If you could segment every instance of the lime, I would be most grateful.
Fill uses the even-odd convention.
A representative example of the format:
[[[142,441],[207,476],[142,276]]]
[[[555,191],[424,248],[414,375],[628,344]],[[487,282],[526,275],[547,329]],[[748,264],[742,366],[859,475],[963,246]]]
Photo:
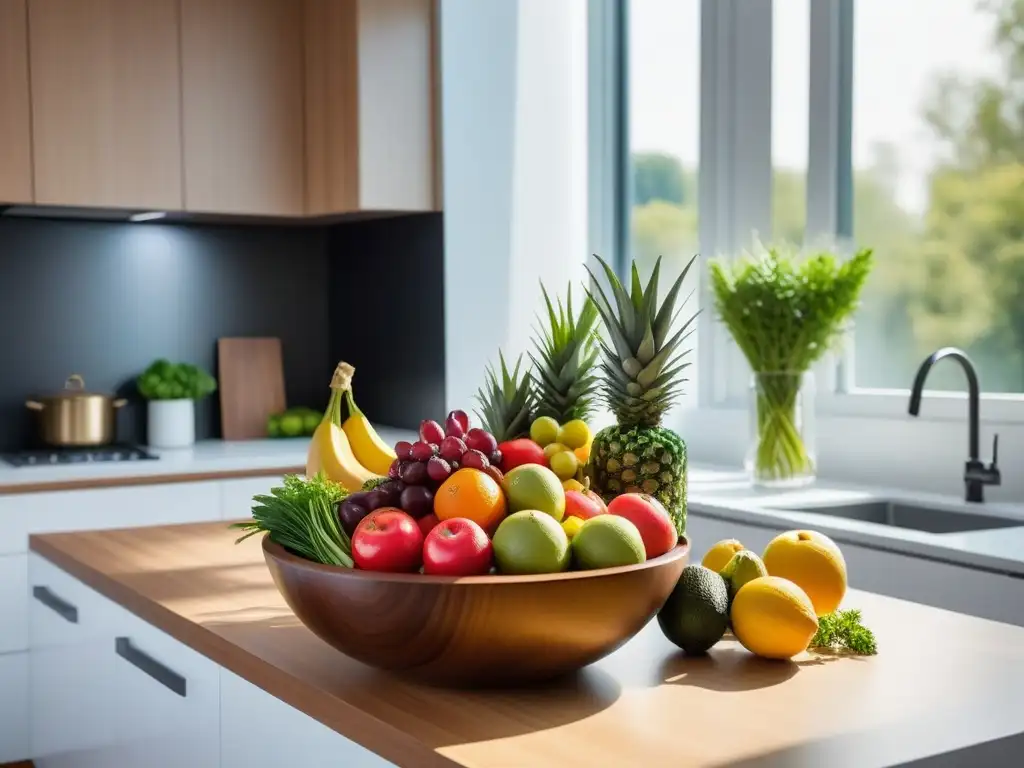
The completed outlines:
[[[499,524],[492,541],[496,563],[500,572],[510,574],[535,574],[560,572],[567,568],[570,558],[570,550],[568,536],[559,523],[550,515],[538,510],[522,510],[509,515]]]
[[[567,480],[574,477],[579,466],[578,460],[575,454],[571,451],[566,450],[556,453],[550,457],[550,465],[553,472],[562,480]]]
[[[280,421],[280,414],[273,414],[268,417],[267,428],[267,433],[269,437],[277,437],[281,436]]]
[[[553,418],[549,416],[543,416],[535,419],[530,428],[530,438],[541,446],[545,446],[555,441],[559,431],[559,426],[557,421]]]
[[[735,554],[726,566],[719,572],[729,586],[729,596],[731,600],[743,585],[755,579],[769,575],[764,563],[756,553],[748,550],[741,550]]]
[[[549,515],[556,521],[561,521],[564,515],[565,505],[565,493],[557,476],[549,468],[534,464],[525,464],[514,468],[504,475],[503,485],[509,504],[509,511],[514,512],[522,510],[539,510]]]
[[[585,521],[581,518],[572,516],[564,519],[561,524],[562,527],[571,541],[583,526]]]
[[[544,447],[544,456],[550,461],[551,458],[558,453],[565,452],[569,450],[565,445],[557,442],[553,442]]]
[[[322,420],[322,415],[310,410],[306,410],[302,413],[303,429],[304,434],[308,435],[312,435]]]
[[[303,421],[300,415],[286,414],[280,418],[280,430],[282,435],[290,437],[299,436],[303,433]]]
[[[589,442],[591,435],[588,425],[582,419],[574,419],[561,426],[557,435],[557,441],[567,446],[571,449],[576,449],[584,446]]]
[[[614,515],[599,515],[586,521],[572,541],[573,554],[579,568],[585,570],[638,564],[646,561],[646,554],[642,538],[637,528],[630,520]]]

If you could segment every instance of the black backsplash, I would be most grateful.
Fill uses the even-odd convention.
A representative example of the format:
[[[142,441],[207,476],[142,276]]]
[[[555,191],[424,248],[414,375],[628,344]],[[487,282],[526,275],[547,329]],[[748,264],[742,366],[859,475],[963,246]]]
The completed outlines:
[[[330,279],[331,359],[349,361],[357,370],[353,385],[360,407],[375,421],[398,427],[416,428],[423,418],[443,419],[445,380],[444,313],[443,222],[442,214],[417,214],[399,218],[367,220],[333,227],[328,234],[327,247]]]

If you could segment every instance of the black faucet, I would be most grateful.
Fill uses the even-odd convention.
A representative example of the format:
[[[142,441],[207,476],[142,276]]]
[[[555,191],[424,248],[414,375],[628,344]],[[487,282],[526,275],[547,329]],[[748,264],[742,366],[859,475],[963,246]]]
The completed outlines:
[[[947,357],[957,360],[964,369],[968,383],[969,417],[969,458],[965,465],[964,476],[966,495],[967,502],[984,502],[984,485],[1000,485],[1001,478],[997,463],[998,457],[998,434],[994,435],[992,461],[987,467],[979,458],[979,423],[980,391],[978,379],[973,363],[962,350],[952,347],[946,347],[938,350],[923,361],[918,370],[912,387],[908,413],[916,417],[919,413],[923,388],[930,369],[938,361]]]

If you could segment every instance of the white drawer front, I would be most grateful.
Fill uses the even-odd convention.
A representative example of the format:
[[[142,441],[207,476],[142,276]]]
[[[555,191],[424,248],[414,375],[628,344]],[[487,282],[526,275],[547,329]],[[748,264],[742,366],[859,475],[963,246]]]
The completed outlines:
[[[28,552],[28,536],[33,533],[130,527],[214,520],[220,518],[220,489],[218,482],[182,483],[158,485],[0,496],[0,554]]]
[[[0,556],[0,653],[26,650],[28,646],[28,568],[26,555]]]
[[[29,731],[29,654],[25,652],[0,655],[0,764],[24,760],[30,758]]]
[[[249,518],[253,504],[253,497],[258,494],[268,494],[272,488],[281,485],[284,476],[270,476],[264,477],[238,479],[221,481],[222,501],[221,519],[230,520]]]
[[[29,630],[31,647],[58,646],[74,644],[90,638],[102,637],[111,633],[113,624],[124,610],[80,581],[37,554],[33,553],[28,556],[28,570]]]

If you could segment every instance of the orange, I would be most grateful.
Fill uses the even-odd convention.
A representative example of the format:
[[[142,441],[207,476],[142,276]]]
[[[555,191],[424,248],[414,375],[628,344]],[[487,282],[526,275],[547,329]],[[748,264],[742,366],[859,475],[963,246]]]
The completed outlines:
[[[472,468],[463,468],[452,474],[437,490],[434,500],[434,512],[440,521],[455,518],[468,518],[480,525],[489,535],[493,533],[506,514],[507,508],[505,496],[500,485],[488,473]]]

